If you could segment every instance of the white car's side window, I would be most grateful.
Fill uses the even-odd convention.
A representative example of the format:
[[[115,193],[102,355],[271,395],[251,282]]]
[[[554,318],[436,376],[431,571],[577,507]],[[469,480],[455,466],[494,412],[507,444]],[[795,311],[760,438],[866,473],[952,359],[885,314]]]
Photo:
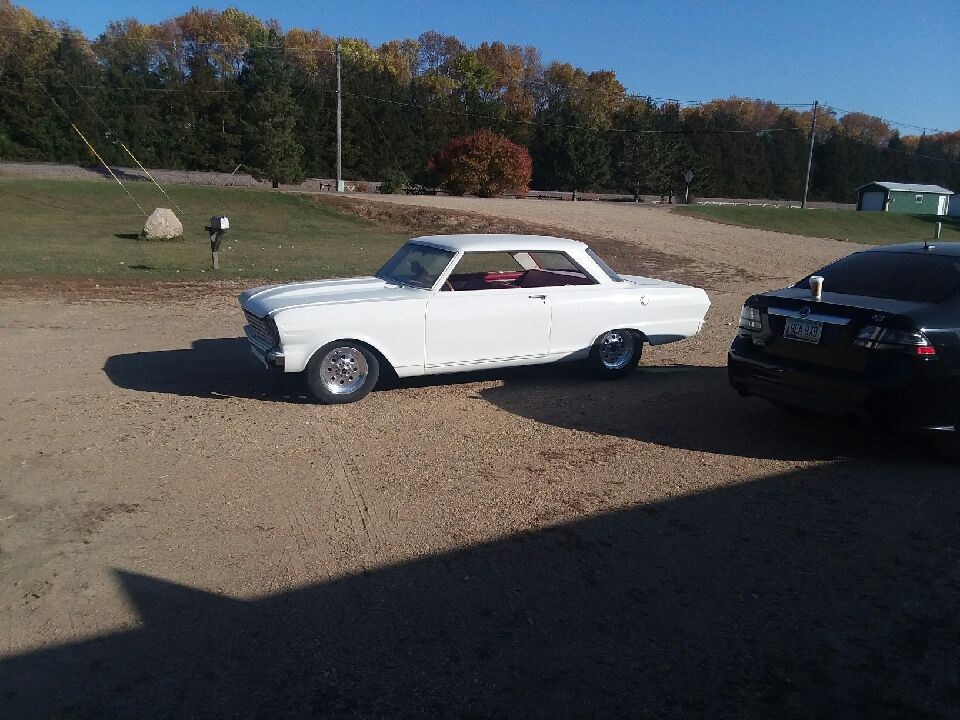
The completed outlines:
[[[571,285],[589,285],[597,282],[563,252],[527,251],[518,250],[510,252],[466,252],[447,280],[442,290],[456,292],[487,290],[494,289],[555,287]]]

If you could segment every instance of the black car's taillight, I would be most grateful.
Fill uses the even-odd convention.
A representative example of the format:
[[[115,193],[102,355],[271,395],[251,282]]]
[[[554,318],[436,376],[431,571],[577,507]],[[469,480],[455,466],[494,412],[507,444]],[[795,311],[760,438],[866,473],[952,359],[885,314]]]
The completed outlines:
[[[760,308],[744,305],[741,311],[739,322],[739,329],[746,330],[752,332],[757,332],[762,330],[762,322]]]
[[[931,357],[937,355],[936,349],[929,341],[922,331],[913,329],[887,328],[871,325],[867,325],[860,329],[854,341],[854,346],[868,350],[894,352],[916,356]]]

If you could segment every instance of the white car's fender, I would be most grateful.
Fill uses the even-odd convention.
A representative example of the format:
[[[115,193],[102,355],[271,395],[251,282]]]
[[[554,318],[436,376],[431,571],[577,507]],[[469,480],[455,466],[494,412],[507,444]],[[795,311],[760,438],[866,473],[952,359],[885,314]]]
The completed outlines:
[[[299,372],[305,369],[312,355],[323,346],[336,340],[357,340],[379,352],[400,374],[422,374],[424,351],[424,311],[427,294],[412,289],[410,299],[379,302],[335,303],[292,308],[277,312],[273,317],[283,340],[284,372]]]

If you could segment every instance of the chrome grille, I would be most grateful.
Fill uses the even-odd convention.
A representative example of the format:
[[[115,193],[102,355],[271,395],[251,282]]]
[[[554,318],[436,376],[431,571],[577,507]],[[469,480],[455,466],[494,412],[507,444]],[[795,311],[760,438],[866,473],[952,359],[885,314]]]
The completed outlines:
[[[255,335],[267,343],[272,346],[279,342],[273,329],[273,325],[265,318],[260,318],[244,308],[244,313],[248,324]]]

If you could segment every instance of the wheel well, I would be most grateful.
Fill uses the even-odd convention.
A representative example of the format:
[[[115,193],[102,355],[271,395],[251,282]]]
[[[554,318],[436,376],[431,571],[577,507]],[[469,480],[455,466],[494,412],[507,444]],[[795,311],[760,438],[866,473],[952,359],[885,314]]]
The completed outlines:
[[[396,372],[392,364],[380,350],[371,344],[367,342],[353,338],[340,338],[329,341],[318,347],[313,351],[307,361],[308,366],[320,349],[332,343],[337,343],[341,342],[355,344],[363,347],[370,351],[377,359],[380,366],[381,376],[385,372],[395,377]]]
[[[607,332],[615,330],[625,330],[631,333],[634,337],[641,345],[649,342],[647,336],[641,331],[635,328],[610,328],[596,337],[592,346],[595,347],[603,335]]]

